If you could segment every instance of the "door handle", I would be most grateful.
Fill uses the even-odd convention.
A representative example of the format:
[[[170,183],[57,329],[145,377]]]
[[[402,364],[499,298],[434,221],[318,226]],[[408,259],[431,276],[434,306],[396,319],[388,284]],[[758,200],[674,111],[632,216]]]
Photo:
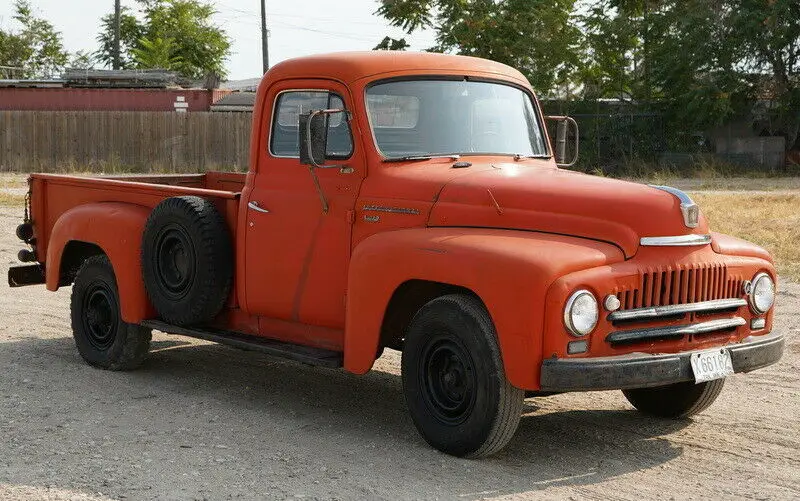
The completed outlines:
[[[271,212],[267,209],[260,207],[257,201],[251,201],[247,203],[248,207],[248,208],[252,209],[258,212],[265,213]]]

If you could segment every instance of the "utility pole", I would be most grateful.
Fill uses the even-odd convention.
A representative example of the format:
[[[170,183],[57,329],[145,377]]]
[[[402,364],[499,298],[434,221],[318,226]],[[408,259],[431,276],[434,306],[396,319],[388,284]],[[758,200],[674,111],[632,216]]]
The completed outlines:
[[[115,0],[114,34],[114,39],[113,70],[119,70],[121,66],[120,61],[120,52],[121,14],[121,0]]]
[[[268,33],[266,21],[266,0],[261,0],[261,24],[262,46],[263,72],[266,73],[269,68],[268,36]]]

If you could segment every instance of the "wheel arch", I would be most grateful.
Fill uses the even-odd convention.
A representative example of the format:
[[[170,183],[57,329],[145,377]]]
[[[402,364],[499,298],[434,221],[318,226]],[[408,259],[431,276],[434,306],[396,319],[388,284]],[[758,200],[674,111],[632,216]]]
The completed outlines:
[[[344,344],[344,368],[350,372],[362,374],[370,370],[380,343],[395,340],[402,322],[389,318],[387,312],[406,320],[414,316],[410,312],[413,301],[403,302],[404,292],[425,282],[424,292],[416,301],[420,303],[438,290],[460,290],[475,295],[483,302],[494,324],[507,377],[514,386],[528,390],[538,390],[542,358],[545,298],[547,290],[554,280],[567,273],[624,259],[619,249],[609,244],[578,238],[530,232],[474,228],[415,228],[375,234],[359,243],[354,250],[349,267]],[[389,308],[397,308],[400,301],[399,313]]]
[[[154,316],[155,312],[147,297],[141,273],[140,240],[150,209],[146,207],[126,203],[102,202],[81,205],[62,214],[53,226],[47,251],[46,266],[46,285],[48,290],[55,291],[61,286],[72,283],[77,268],[91,255],[105,254],[111,262],[117,282],[122,317],[125,322],[136,324],[147,318]]]
[[[407,327],[419,309],[435,298],[450,294],[463,294],[472,296],[482,301],[479,296],[471,290],[464,287],[452,284],[419,279],[410,279],[399,285],[394,291],[386,307],[384,314],[380,332],[379,347],[387,347],[401,350],[401,343]]]

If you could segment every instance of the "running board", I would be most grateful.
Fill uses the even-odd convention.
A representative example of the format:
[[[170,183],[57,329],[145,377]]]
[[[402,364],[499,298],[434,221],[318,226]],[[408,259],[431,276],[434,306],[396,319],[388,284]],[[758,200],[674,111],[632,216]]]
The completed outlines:
[[[141,323],[142,326],[171,334],[181,335],[205,340],[227,345],[249,351],[255,351],[292,360],[311,365],[337,368],[343,366],[343,354],[340,352],[294,344],[228,331],[207,330],[195,327],[183,327],[169,324],[156,320],[146,320]]]

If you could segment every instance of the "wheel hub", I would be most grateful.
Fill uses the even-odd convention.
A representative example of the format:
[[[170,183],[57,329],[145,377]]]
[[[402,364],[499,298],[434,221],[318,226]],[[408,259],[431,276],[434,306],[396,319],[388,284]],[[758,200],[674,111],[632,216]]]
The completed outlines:
[[[164,228],[157,241],[156,258],[157,275],[165,293],[176,299],[180,299],[189,291],[195,272],[195,258],[193,246],[185,231],[178,225],[171,225]]]
[[[88,341],[98,350],[108,349],[115,341],[118,319],[117,303],[113,292],[105,283],[99,283],[87,289],[84,299],[83,321]]]
[[[458,424],[467,419],[474,405],[476,390],[476,382],[475,373],[471,358],[463,348],[451,339],[434,339],[428,345],[424,351],[421,359],[423,396],[427,405],[440,420],[448,424]]]

